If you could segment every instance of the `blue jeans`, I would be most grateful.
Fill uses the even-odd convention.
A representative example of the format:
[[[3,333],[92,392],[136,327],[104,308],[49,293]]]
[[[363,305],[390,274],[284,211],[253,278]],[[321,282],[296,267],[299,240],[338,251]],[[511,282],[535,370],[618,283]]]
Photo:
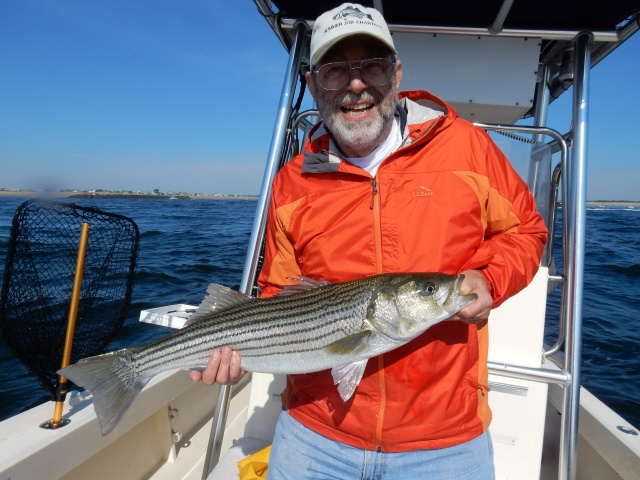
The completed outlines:
[[[267,480],[316,480],[325,479],[348,480],[432,480],[494,480],[493,449],[488,432],[464,444],[448,448],[395,453],[387,453],[359,449],[333,441],[314,432],[293,419],[287,412],[282,412],[277,425],[269,461]]]

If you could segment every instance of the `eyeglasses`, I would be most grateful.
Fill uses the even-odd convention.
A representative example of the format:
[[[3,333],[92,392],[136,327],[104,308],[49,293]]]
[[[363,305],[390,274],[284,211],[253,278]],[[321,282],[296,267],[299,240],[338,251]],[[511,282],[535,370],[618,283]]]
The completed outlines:
[[[395,69],[396,62],[386,58],[375,58],[352,62],[333,62],[322,65],[317,69],[312,72],[318,75],[320,85],[326,90],[340,90],[347,86],[351,80],[351,72],[355,69],[359,70],[361,76],[364,82],[370,86],[381,86],[390,83],[392,77]]]

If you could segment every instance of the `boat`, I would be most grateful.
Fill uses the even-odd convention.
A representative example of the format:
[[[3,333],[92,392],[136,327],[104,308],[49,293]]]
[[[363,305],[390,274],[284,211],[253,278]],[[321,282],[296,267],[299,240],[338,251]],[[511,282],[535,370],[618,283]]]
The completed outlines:
[[[557,211],[562,208],[562,271],[555,271],[549,244],[537,274],[530,286],[491,313],[490,402],[494,417],[491,427],[497,479],[567,480],[640,479],[640,438],[637,427],[628,423],[580,384],[581,331],[585,242],[587,138],[590,70],[640,29],[640,2],[615,0],[603,4],[576,0],[527,2],[519,0],[460,2],[410,2],[377,0],[363,2],[384,12],[405,65],[402,90],[428,89],[455,107],[461,116],[488,130],[531,142],[534,161],[527,159],[522,172],[551,231]],[[0,423],[0,480],[65,479],[188,480],[237,478],[237,461],[270,444],[279,412],[283,377],[264,374],[247,374],[238,385],[206,387],[192,382],[183,371],[166,372],[153,379],[112,433],[102,437],[88,392],[71,392],[63,412],[65,427],[42,429],[39,424],[51,416],[51,404],[40,405]],[[253,0],[258,11],[289,54],[278,110],[240,290],[254,295],[272,179],[281,166],[295,155],[318,114],[315,110],[298,111],[306,89],[297,81],[308,64],[309,33],[315,17],[337,4],[333,1]],[[558,132],[545,126],[549,104],[560,95],[573,95],[570,132]],[[552,345],[544,344],[545,306],[550,286],[563,290],[556,338]],[[161,307],[146,318],[166,320],[170,315]],[[521,123],[530,117],[532,126]]]

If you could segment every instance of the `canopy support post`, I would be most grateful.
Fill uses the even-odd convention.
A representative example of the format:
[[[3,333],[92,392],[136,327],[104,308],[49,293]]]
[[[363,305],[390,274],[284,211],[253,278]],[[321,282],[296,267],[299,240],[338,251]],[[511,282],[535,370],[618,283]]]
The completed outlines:
[[[268,208],[271,196],[271,189],[273,180],[280,167],[280,163],[287,134],[292,134],[287,130],[294,100],[296,85],[302,62],[308,28],[306,22],[297,22],[294,27],[295,33],[293,45],[290,51],[289,60],[282,90],[274,132],[265,170],[257,207],[240,287],[240,291],[247,294],[254,294],[254,287],[261,263],[262,247],[265,236]],[[206,479],[219,460],[227,417],[231,391],[231,385],[222,385],[219,390],[218,399],[214,413],[212,429],[202,478]]]
[[[565,290],[567,296],[563,299],[566,330],[565,359],[564,370],[569,373],[571,381],[564,389],[563,398],[563,412],[558,479],[563,480],[575,480],[577,475],[578,420],[580,396],[580,373],[582,342],[582,314],[586,227],[587,136],[588,116],[588,104],[591,32],[581,32],[576,36],[573,62],[574,76],[572,132],[573,138],[571,161],[563,176],[564,180],[563,205],[565,249],[564,253],[567,284]]]

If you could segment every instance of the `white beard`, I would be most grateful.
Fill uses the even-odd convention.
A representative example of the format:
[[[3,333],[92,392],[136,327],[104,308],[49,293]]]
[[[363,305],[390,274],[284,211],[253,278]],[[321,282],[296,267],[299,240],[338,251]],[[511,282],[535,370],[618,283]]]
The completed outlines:
[[[366,121],[356,122],[351,122],[337,115],[332,115],[325,122],[328,129],[332,134],[339,145],[343,145],[350,150],[360,151],[365,150],[372,150],[384,141],[386,126],[382,116],[378,115],[371,119]]]
[[[363,156],[369,153],[382,143],[390,132],[397,101],[397,88],[394,81],[389,92],[384,97],[375,90],[365,90],[359,95],[349,92],[345,92],[336,98],[332,104],[325,102],[318,102],[320,113],[324,120],[326,126],[340,147],[345,151],[366,152]],[[350,102],[363,101],[361,100],[377,103],[380,113],[367,121],[349,121],[340,115],[340,104],[346,101]]]

